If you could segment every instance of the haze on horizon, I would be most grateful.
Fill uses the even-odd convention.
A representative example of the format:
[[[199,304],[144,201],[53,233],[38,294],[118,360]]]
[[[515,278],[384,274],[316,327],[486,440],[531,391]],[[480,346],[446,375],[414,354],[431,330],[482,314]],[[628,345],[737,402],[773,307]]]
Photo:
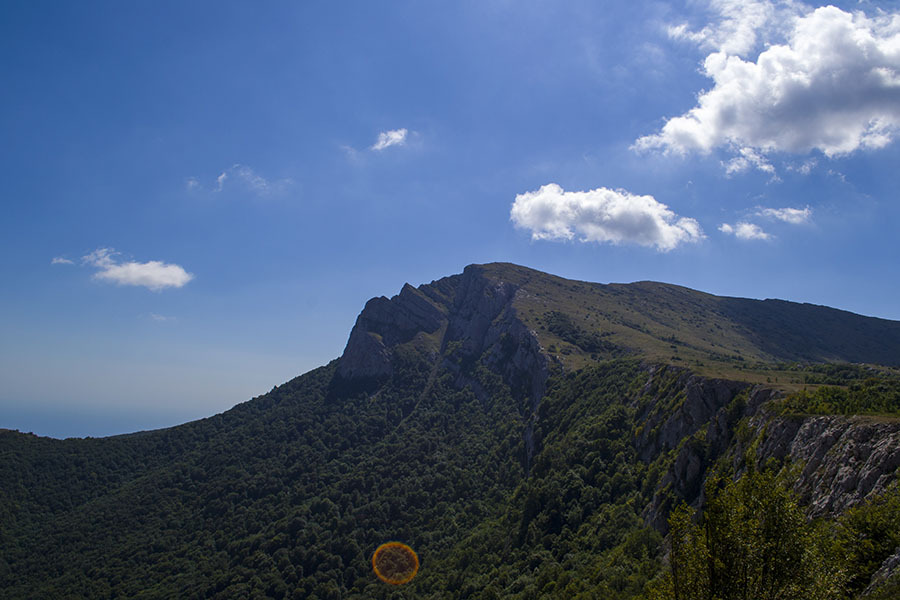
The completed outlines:
[[[0,71],[7,86],[0,98],[3,215],[0,221],[0,427],[54,436],[97,436],[167,426],[219,412],[338,356],[365,300],[462,271],[465,264],[507,261],[573,279],[599,282],[664,281],[719,295],[809,302],[900,321],[898,165],[900,113],[900,14],[894,3],[840,2],[828,6],[795,2],[554,3],[497,1],[434,7],[406,0],[388,5],[206,2],[133,5],[112,2],[7,4],[0,8]]]

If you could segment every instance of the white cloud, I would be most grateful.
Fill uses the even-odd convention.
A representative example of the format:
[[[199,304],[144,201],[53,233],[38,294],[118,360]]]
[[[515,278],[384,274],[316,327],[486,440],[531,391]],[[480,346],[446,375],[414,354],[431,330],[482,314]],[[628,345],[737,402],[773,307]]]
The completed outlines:
[[[250,192],[258,196],[263,196],[277,194],[283,192],[294,183],[292,179],[288,178],[273,180],[266,179],[250,167],[242,164],[237,163],[224,170],[215,178],[215,182],[209,189],[213,192],[220,192],[237,187]],[[188,191],[202,190],[204,186],[198,178],[193,176],[186,179],[185,186]]]
[[[812,214],[812,209],[808,206],[801,209],[788,207],[782,208],[761,208],[757,213],[757,215],[776,219],[788,223],[797,225],[801,224],[808,223]]]
[[[338,147],[345,153],[345,154],[351,162],[358,162],[360,159],[360,152],[350,145],[343,144]]]
[[[93,276],[95,279],[112,282],[121,285],[142,286],[154,291],[158,291],[170,287],[180,288],[192,280],[194,275],[185,271],[181,266],[157,261],[150,261],[143,263],[133,261],[123,262],[117,262],[115,257],[119,254],[110,248],[100,248],[82,257],[82,262],[99,269]]]
[[[667,27],[667,32],[671,38],[688,41],[696,44],[704,50],[720,51],[730,54],[743,56],[773,38],[783,37],[792,19],[801,13],[803,4],[789,0],[774,2],[767,0],[711,0],[708,5],[715,18],[698,30],[691,30],[688,24],[684,23]]]
[[[224,188],[224,184],[228,177],[227,171],[223,171],[216,179],[216,191],[220,191]]]
[[[817,161],[814,159],[808,159],[798,164],[791,165],[791,164],[786,166],[787,170],[799,173],[802,175],[809,175],[817,165]]]
[[[259,194],[268,194],[289,183],[289,180],[280,180],[274,183],[257,174],[254,170],[249,167],[238,164],[234,164],[230,172],[249,189]]]
[[[52,266],[53,265],[64,264],[75,264],[70,260],[63,257],[54,257],[51,261]]]
[[[155,313],[150,313],[149,315],[151,319],[157,322],[167,322],[174,321],[175,317],[168,316],[162,315]]]
[[[735,172],[754,164],[744,153],[748,148],[762,156],[774,152],[803,153],[818,150],[830,157],[850,153],[862,148],[881,148],[891,142],[900,125],[900,13],[867,17],[863,12],[847,13],[831,5],[813,10],[799,3],[752,2],[742,13],[738,2],[717,2],[726,9],[718,25],[693,33],[685,27],[671,29],[669,34],[717,49],[704,60],[704,73],[715,82],[712,88],[699,94],[697,105],[686,113],[668,120],[659,133],[639,138],[634,145],[635,150],[660,150],[668,153],[709,152],[722,146],[741,155],[725,166]],[[768,32],[783,29],[781,43],[770,45],[751,61],[738,55],[758,43],[752,32]]]
[[[736,237],[742,240],[766,240],[771,238],[772,236],[764,231],[758,226],[754,224],[746,222],[739,222],[733,226],[726,223],[721,224],[718,229],[722,232]]]
[[[660,251],[670,251],[682,243],[697,242],[705,238],[697,220],[678,216],[665,205],[648,195],[638,196],[623,190],[600,188],[588,191],[566,192],[558,184],[550,183],[537,190],[517,195],[511,209],[510,217],[516,227],[531,230],[533,239],[558,240],[571,240],[576,237],[579,241],[619,244],[628,243],[655,247]]]
[[[762,155],[751,147],[740,148],[740,155],[723,164],[727,174],[741,173],[752,167],[764,172],[774,175],[775,170],[772,164]]]
[[[405,145],[408,132],[406,128],[401,128],[401,129],[385,131],[380,133],[375,143],[371,148],[373,150],[380,151],[392,146],[401,145]]]
[[[832,169],[828,169],[827,172],[828,175],[836,178],[843,183],[847,182],[846,176],[842,173],[838,171]]]

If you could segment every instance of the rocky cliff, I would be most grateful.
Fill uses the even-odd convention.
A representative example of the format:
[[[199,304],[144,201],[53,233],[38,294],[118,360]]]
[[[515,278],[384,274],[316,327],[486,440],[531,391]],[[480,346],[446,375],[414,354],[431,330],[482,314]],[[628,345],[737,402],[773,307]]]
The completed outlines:
[[[700,375],[688,368],[662,363],[647,357],[643,367],[647,379],[638,392],[625,400],[634,411],[636,427],[633,442],[638,458],[658,473],[652,498],[642,513],[646,522],[665,533],[668,513],[681,500],[701,507],[705,480],[716,463],[729,462],[739,475],[746,467],[747,450],[753,447],[759,464],[773,460],[796,471],[795,489],[812,516],[833,516],[883,492],[896,477],[900,462],[900,422],[858,417],[826,416],[782,416],[775,403],[783,394],[771,386]],[[592,319],[590,299],[584,296],[579,307],[572,294],[585,288],[556,281],[535,283],[530,271],[471,265],[463,273],[414,288],[406,284],[396,297],[371,299],[358,318],[339,363],[338,374],[343,380],[378,382],[391,376],[397,352],[410,348],[428,360],[434,371],[450,372],[458,388],[467,387],[486,401],[488,395],[476,373],[481,367],[499,376],[518,404],[523,426],[526,473],[537,449],[533,433],[538,408],[552,370],[567,365],[542,346],[536,311],[545,304],[551,309],[568,302],[571,325],[569,348],[575,351]],[[528,306],[529,319],[519,313]]]
[[[544,392],[549,371],[548,360],[535,333],[518,318],[514,300],[520,291],[519,286],[502,278],[486,276],[483,267],[471,264],[461,275],[444,278],[416,288],[406,284],[398,295],[388,299],[380,296],[369,301],[355,323],[339,363],[338,375],[347,381],[377,382],[391,375],[394,354],[402,347],[411,347],[427,356],[435,369],[441,368],[453,373],[459,387],[468,387],[481,397],[486,394],[472,372],[479,364],[500,376],[519,405],[525,428],[525,465],[527,469],[534,451],[533,424],[538,404]]]
[[[500,279],[486,277],[481,266],[471,265],[460,275],[449,277],[416,288],[406,284],[398,295],[389,299],[381,297],[370,300],[356,321],[339,362],[339,375],[345,379],[382,378],[392,372],[391,360],[398,346],[414,344],[417,349],[429,352],[432,360],[441,360],[441,366],[459,372],[458,362],[479,362],[500,375],[516,395],[526,398],[535,406],[542,396],[548,373],[548,362],[535,333],[527,328],[517,316],[513,301],[519,289],[517,285]]]
[[[339,374],[346,379],[378,379],[391,374],[393,349],[397,346],[417,339],[425,339],[446,324],[448,307],[431,299],[420,291],[407,284],[398,295],[390,299],[379,297],[369,300],[356,321],[339,364]]]
[[[900,463],[900,421],[880,422],[868,417],[819,416],[815,417],[774,417],[764,409],[750,421],[762,438],[757,451],[761,459],[772,457],[779,459],[788,458],[801,466],[795,485],[802,502],[809,506],[810,516],[834,515],[882,492],[895,479]]]
[[[781,416],[773,404],[784,394],[775,389],[738,382],[702,378],[685,371],[666,390],[653,390],[654,376],[660,377],[673,367],[652,368],[644,391],[643,424],[634,439],[641,460],[650,463],[670,453],[668,466],[660,480],[652,502],[644,511],[645,519],[659,529],[665,531],[667,514],[675,502],[683,500],[698,507],[702,503],[704,482],[713,463],[724,457],[739,474],[744,469],[747,450],[753,445],[758,467],[771,460],[796,470],[794,488],[803,504],[808,507],[810,517],[834,516],[883,492],[897,477],[900,466],[900,422],[859,416]]]
[[[758,467],[773,460],[790,471],[794,479],[793,487],[809,517],[836,517],[848,509],[884,494],[900,474],[900,421],[858,416],[782,416],[775,403],[783,394],[770,388],[741,386],[733,382],[706,381],[701,383],[683,374],[683,403],[649,435],[645,429],[636,436],[636,444],[645,462],[660,461],[667,466],[644,513],[645,520],[660,531],[667,532],[667,517],[674,505],[682,500],[698,508],[704,503],[704,483],[713,464],[722,459],[731,464],[738,475],[746,469],[746,459],[754,456]],[[874,591],[900,574],[900,547],[873,576],[867,593]],[[646,424],[656,424],[659,418],[651,411]],[[667,398],[663,395],[653,398],[655,404],[665,404]]]

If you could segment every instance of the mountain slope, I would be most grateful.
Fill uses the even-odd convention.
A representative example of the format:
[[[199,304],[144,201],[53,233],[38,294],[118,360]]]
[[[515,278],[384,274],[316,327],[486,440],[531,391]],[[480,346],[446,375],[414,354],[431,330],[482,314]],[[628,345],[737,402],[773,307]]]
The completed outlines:
[[[0,585],[8,598],[184,597],[389,598],[396,591],[375,580],[368,561],[377,544],[399,538],[420,552],[421,574],[401,590],[422,598],[636,597],[657,572],[667,512],[680,500],[699,504],[705,475],[718,464],[741,470],[747,447],[761,448],[760,461],[801,456],[812,466],[796,483],[806,502],[828,515],[885,493],[900,465],[900,426],[854,421],[852,417],[798,417],[779,413],[780,391],[751,382],[779,372],[798,379],[819,372],[766,364],[773,361],[845,361],[895,364],[900,352],[900,324],[810,305],[723,298],[664,284],[601,285],[570,281],[506,263],[467,267],[465,272],[366,303],[341,358],[222,414],[170,429],[96,440],[53,440],[0,431]],[[857,462],[863,437],[875,447],[852,487],[840,466]],[[850,377],[894,377],[889,369],[853,368]],[[703,376],[702,371],[734,371],[745,380]]]
[[[782,301],[719,297],[674,285],[651,282],[606,285],[569,281],[510,264],[492,264],[468,269],[482,269],[486,276],[506,281],[520,288],[514,303],[525,323],[533,328],[542,340],[568,342],[565,338],[547,326],[545,314],[549,311],[563,312],[575,326],[587,332],[606,337],[611,344],[648,357],[670,357],[673,344],[685,359],[728,360],[737,355],[747,361],[836,361],[900,365],[900,322],[862,316],[826,307]]]
[[[417,349],[442,352],[450,342],[463,343],[462,353],[470,357],[494,344],[489,354],[496,362],[506,360],[496,338],[501,330],[512,336],[520,356],[503,368],[517,368],[520,374],[542,368],[543,361],[571,371],[599,360],[628,356],[650,361],[677,362],[709,376],[729,376],[762,383],[787,363],[844,362],[900,366],[900,322],[868,317],[826,307],[782,301],[719,297],[677,286],[651,282],[608,285],[571,281],[508,263],[468,266],[463,273],[414,288],[408,285],[394,298],[376,298],[368,302],[351,334],[341,362],[341,375],[350,378],[377,378],[389,372],[391,347],[415,342]],[[531,381],[533,395],[540,395],[539,382]],[[783,372],[784,383],[792,380],[789,373]],[[505,379],[516,379],[510,371]]]

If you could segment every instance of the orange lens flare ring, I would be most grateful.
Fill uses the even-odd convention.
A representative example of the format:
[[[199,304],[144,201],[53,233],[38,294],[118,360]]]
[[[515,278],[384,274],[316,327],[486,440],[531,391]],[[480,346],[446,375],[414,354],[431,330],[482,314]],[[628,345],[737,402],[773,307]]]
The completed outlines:
[[[413,579],[417,573],[419,566],[419,561],[417,555],[408,545],[398,542],[387,542],[377,548],[372,557],[372,567],[377,577],[388,584],[398,585],[407,583]]]

